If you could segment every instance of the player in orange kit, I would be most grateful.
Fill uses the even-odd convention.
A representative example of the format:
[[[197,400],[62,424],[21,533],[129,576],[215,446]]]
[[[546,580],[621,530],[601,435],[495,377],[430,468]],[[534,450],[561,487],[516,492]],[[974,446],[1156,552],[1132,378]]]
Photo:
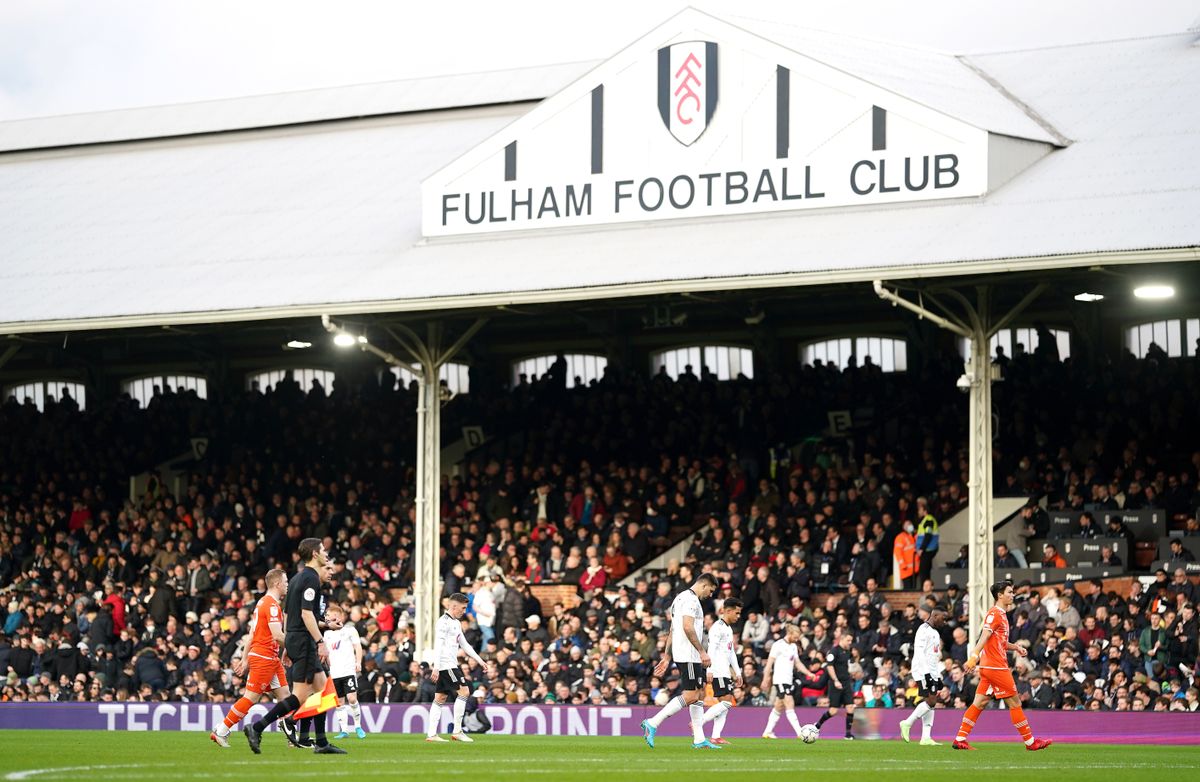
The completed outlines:
[[[989,590],[996,602],[986,615],[980,639],[963,667],[969,672],[979,666],[980,682],[974,702],[967,710],[953,745],[953,749],[968,750],[975,749],[967,743],[967,739],[982,711],[991,699],[1003,700],[1009,708],[1011,721],[1020,734],[1027,750],[1034,751],[1046,748],[1052,744],[1052,740],[1035,738],[1023,711],[1012,674],[1008,664],[1007,651],[1012,650],[1024,658],[1028,653],[1024,647],[1009,643],[1009,626],[1007,615],[1013,604],[1014,594],[1012,581],[1002,581],[992,585]]]
[[[284,638],[284,616],[281,602],[286,594],[288,581],[285,572],[279,569],[271,569],[266,576],[267,591],[256,606],[250,630],[243,645],[242,656],[233,661],[233,672],[240,676],[245,674],[247,679],[245,691],[240,699],[232,706],[223,723],[210,736],[211,740],[224,748],[229,747],[227,738],[233,728],[243,719],[250,708],[260,700],[263,695],[270,693],[274,699],[279,700],[287,696],[289,691],[285,670],[280,658],[279,650]]]

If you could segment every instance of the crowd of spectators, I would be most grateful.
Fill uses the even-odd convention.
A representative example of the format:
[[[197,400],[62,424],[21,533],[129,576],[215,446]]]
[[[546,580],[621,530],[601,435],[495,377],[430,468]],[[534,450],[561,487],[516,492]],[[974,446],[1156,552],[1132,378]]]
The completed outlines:
[[[653,701],[674,685],[650,677],[665,604],[697,570],[709,570],[746,603],[744,703],[766,702],[756,688],[763,646],[788,620],[801,624],[804,658],[813,663],[843,632],[852,634],[866,703],[902,705],[913,696],[906,676],[905,645],[930,602],[960,606],[959,594],[932,593],[894,612],[879,589],[891,581],[893,551],[927,519],[946,519],[966,504],[965,401],[953,388],[959,367],[948,359],[888,375],[874,367],[798,367],[723,383],[688,372],[676,380],[612,371],[593,387],[571,387],[558,365],[545,377],[508,390],[474,391],[447,406],[447,419],[496,421],[516,449],[468,464],[462,475],[443,481],[441,553],[445,591],[471,595],[468,638],[500,662],[503,679],[478,697],[511,701]],[[142,409],[125,397],[81,411],[67,399],[43,412],[10,400],[0,410],[0,699],[227,699],[241,688],[230,666],[268,566],[293,567],[300,538],[320,536],[337,561],[333,599],[346,604],[368,645],[363,699],[422,700],[430,695],[409,625],[414,520],[412,391],[386,382],[308,392],[285,380],[273,390],[210,400],[166,392]],[[1114,501],[1134,508],[1162,504],[1187,525],[1197,503],[1198,363],[1154,357],[1089,368],[1044,355],[1016,355],[997,389],[996,483],[1001,492],[1036,497],[1066,508]],[[1081,597],[1062,589],[1054,612],[1014,619],[1015,632],[1027,632],[1035,667],[1021,673],[1032,700],[1058,706],[1153,708],[1187,702],[1195,663],[1194,596],[1172,575],[1168,595]],[[196,435],[209,437],[209,453],[187,471],[176,495],[165,478],[128,500],[129,477],[176,454]],[[617,583],[680,530],[695,530],[686,562],[625,588]],[[972,678],[961,674],[962,625],[946,626],[951,703],[968,702]],[[804,440],[824,427],[827,409],[855,409],[857,426],[845,440]],[[534,589],[550,582],[577,585],[579,600],[542,605]],[[1083,642],[1075,620],[1091,618],[1106,635]],[[803,697],[820,698],[820,674]]]

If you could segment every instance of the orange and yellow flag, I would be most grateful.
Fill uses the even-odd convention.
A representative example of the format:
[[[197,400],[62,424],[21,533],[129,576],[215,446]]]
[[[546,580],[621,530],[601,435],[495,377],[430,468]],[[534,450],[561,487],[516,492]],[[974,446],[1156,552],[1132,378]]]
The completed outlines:
[[[293,719],[301,719],[321,714],[337,706],[337,698],[332,679],[327,677],[324,689],[319,693],[312,693],[305,702],[293,715]]]

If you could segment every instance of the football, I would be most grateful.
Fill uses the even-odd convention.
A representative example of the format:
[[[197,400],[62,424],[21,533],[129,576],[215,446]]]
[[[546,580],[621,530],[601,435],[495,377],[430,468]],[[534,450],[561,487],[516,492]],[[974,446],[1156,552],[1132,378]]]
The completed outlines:
[[[800,737],[805,744],[813,744],[819,737],[819,728],[814,724],[804,724],[800,729]]]

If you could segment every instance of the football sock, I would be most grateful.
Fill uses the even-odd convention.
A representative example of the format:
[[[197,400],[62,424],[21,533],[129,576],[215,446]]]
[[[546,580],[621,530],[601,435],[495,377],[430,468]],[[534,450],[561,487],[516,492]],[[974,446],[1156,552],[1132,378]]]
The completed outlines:
[[[299,720],[298,724],[299,728],[299,735],[301,743],[307,742],[309,738],[313,722],[313,717],[306,717]]]
[[[714,718],[713,723],[713,739],[720,739],[722,730],[725,730],[725,717],[730,716],[730,709],[734,708],[729,704],[725,704],[725,708],[721,709],[721,713]]]
[[[923,719],[925,713],[931,709],[925,701],[921,701],[916,707],[907,719],[906,722],[911,723],[919,719]]]
[[[462,697],[457,697],[453,707],[453,724],[451,732],[457,734],[462,732],[462,728],[466,705],[466,699]]]
[[[655,716],[646,721],[652,726],[657,728],[668,718],[682,710],[685,705],[682,696],[677,696],[669,701]]]
[[[703,727],[704,721],[704,708],[702,702],[698,701],[689,705],[689,716],[693,733],[694,743],[699,743],[705,740]]]
[[[966,741],[980,715],[982,710],[972,704],[966,711],[956,737],[956,741]]]
[[[732,706],[727,702],[720,702],[715,708],[720,708],[719,712],[713,719],[713,727],[711,731],[712,738],[716,739],[721,737],[727,716]]]
[[[439,731],[442,707],[437,701],[431,703],[430,712],[430,716],[427,728],[427,737],[435,737]]]
[[[706,723],[713,721],[722,713],[726,711],[729,707],[728,703],[724,701],[719,701],[704,712],[703,718],[703,722]]]
[[[786,718],[798,737],[800,736],[801,725],[794,709],[786,709],[785,714]]]
[[[826,711],[819,719],[816,724],[818,728],[822,727],[824,724],[836,714],[836,711],[832,712]]]
[[[333,726],[334,732],[347,732],[346,717],[347,708],[344,706],[337,706],[333,713]]]
[[[311,718],[313,724],[315,728],[315,742],[316,746],[321,747],[326,746],[328,742],[326,735],[326,714],[322,713]]]
[[[355,728],[362,728],[362,721],[361,708],[358,702],[353,702],[348,705],[349,712],[353,719]],[[348,722],[344,723],[348,726]]]
[[[280,701],[265,715],[253,725],[254,730],[260,734],[270,725],[281,717],[294,711],[299,708],[300,704],[299,699],[293,693]]]
[[[922,740],[931,738],[932,729],[934,724],[935,712],[931,707],[921,716],[922,726]]]
[[[243,695],[232,707],[224,719],[223,730],[219,726],[216,732],[220,735],[227,735],[235,725],[243,719],[254,703]]]
[[[769,715],[768,721],[764,733],[769,734],[773,733],[775,727],[780,717],[780,712],[773,709],[772,710]]]
[[[845,717],[845,736],[852,736],[853,718],[853,713],[847,710]]]
[[[1019,707],[1010,709],[1010,718],[1014,726],[1018,731],[1025,745],[1031,745],[1034,740],[1034,736],[1027,719],[1022,708]]]

